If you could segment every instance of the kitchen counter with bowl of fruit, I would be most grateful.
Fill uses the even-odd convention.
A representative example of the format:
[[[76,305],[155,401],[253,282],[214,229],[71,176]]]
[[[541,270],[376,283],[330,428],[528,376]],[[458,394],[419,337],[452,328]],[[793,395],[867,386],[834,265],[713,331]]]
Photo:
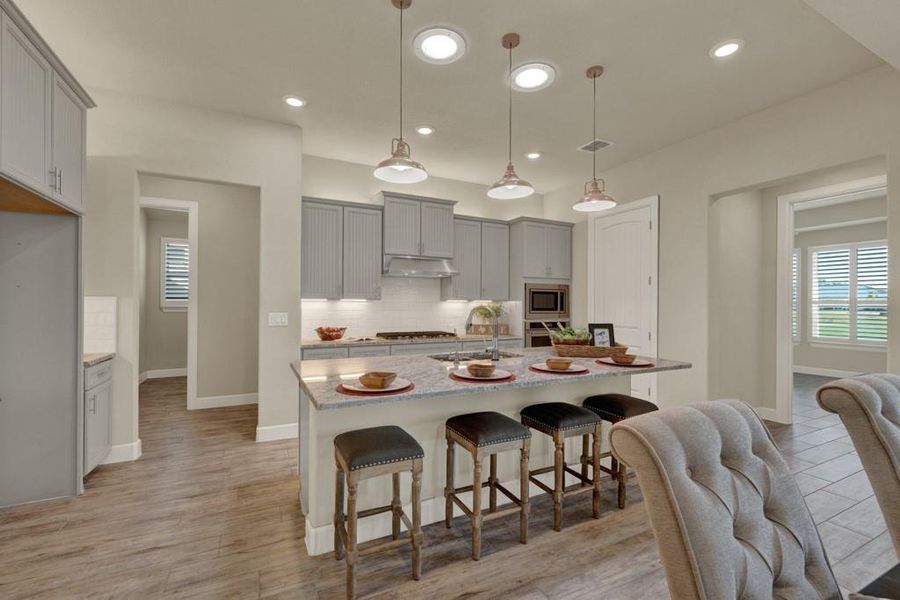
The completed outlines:
[[[519,410],[533,403],[558,401],[580,404],[585,397],[600,393],[631,393],[631,376],[690,369],[689,363],[655,357],[635,357],[632,364],[606,364],[607,357],[560,356],[553,348],[521,348],[503,352],[499,361],[490,361],[461,351],[433,355],[384,356],[296,361],[290,365],[298,379],[301,499],[307,525],[306,545],[311,556],[331,551],[334,492],[334,436],[346,431],[384,425],[398,425],[411,434],[426,449],[422,487],[424,524],[443,517],[443,510],[424,510],[431,503],[443,504],[443,487],[445,479],[445,450],[444,421],[455,415],[490,410],[518,419]],[[374,480],[360,488],[361,506],[376,506],[389,491]],[[547,436],[533,436],[531,453],[537,464],[553,460]],[[390,533],[390,516],[381,521],[375,518],[372,527],[361,533],[360,542]],[[499,470],[507,478],[517,478],[518,457],[498,455]],[[581,444],[567,445],[567,461],[577,462]],[[471,477],[471,465],[458,460],[457,477]],[[361,378],[376,386],[369,388]]]

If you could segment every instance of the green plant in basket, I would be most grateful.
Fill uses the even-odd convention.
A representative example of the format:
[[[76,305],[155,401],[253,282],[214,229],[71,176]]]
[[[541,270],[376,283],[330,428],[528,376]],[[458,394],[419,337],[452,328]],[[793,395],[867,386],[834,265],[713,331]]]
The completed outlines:
[[[551,340],[555,344],[583,345],[588,343],[590,339],[590,332],[586,329],[575,329],[571,327],[567,327],[550,331]]]

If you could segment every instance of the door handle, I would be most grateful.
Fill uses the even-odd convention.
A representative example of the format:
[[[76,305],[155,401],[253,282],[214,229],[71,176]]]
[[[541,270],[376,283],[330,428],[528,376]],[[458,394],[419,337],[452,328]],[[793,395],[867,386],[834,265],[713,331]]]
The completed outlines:
[[[58,192],[58,169],[54,167],[55,168],[49,169],[49,173],[51,177],[51,189]]]
[[[63,179],[63,174],[62,170],[58,170],[58,187],[57,192],[62,195]]]

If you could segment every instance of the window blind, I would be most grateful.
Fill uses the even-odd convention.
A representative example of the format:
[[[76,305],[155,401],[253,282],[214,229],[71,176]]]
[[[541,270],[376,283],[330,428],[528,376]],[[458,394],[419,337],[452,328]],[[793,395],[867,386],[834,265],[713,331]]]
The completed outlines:
[[[162,246],[161,303],[166,308],[187,307],[189,296],[189,246],[187,240],[179,240],[163,238]]]
[[[795,340],[800,340],[800,251],[796,248],[792,254],[792,290],[791,309],[792,331],[792,338]]]

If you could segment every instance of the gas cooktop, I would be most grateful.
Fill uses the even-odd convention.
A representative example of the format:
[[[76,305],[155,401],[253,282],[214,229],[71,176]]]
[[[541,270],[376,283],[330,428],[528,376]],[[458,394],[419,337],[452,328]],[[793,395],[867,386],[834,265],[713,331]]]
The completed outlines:
[[[414,331],[412,332],[382,332],[376,333],[376,337],[391,340],[414,340],[440,338],[450,338],[457,339],[457,334],[444,331]]]

